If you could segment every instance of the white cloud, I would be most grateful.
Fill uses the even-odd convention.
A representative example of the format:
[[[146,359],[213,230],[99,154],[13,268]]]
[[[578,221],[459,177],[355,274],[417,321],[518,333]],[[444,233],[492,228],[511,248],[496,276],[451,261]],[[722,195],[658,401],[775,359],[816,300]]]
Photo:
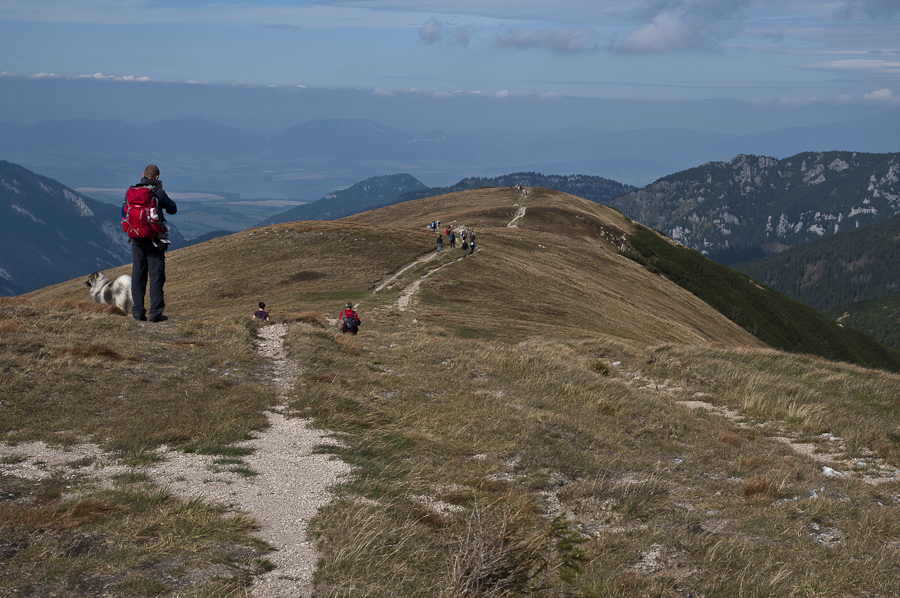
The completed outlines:
[[[494,94],[494,97],[500,99],[505,99],[510,98],[511,94],[509,90],[504,89]]]
[[[436,43],[442,39],[445,25],[440,21],[433,17],[418,30],[420,41],[427,44],[432,44]]]
[[[393,97],[397,95],[396,93],[390,90],[382,88],[377,88],[372,91],[372,96],[389,97]]]
[[[704,50],[715,46],[744,28],[744,11],[755,0],[664,0],[650,5],[652,10],[645,18],[645,23],[630,33],[619,46],[621,50],[640,53],[661,52],[675,50]]]
[[[894,75],[900,75],[900,62],[877,59],[848,59],[844,60],[827,61],[808,65],[805,68],[813,70],[825,70],[839,72],[863,72],[868,74],[875,73]]]
[[[30,76],[30,78],[37,79],[62,78],[54,73],[49,73],[41,72]]]
[[[870,93],[864,94],[863,99],[876,102],[895,103],[900,98],[896,97],[891,89],[884,88]]]
[[[418,32],[420,41],[427,44],[432,45],[441,42],[445,42],[451,45],[467,47],[469,43],[470,36],[468,28],[449,24],[432,17],[429,21],[419,28]]]
[[[622,44],[622,49],[633,52],[658,52],[675,49],[693,49],[697,47],[699,40],[692,28],[679,17],[670,13],[657,15],[651,22],[631,33]]]

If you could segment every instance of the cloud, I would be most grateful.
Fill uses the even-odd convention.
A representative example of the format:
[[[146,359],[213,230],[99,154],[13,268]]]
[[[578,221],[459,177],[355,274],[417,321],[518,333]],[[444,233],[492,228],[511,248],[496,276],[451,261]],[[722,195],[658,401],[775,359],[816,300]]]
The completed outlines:
[[[581,28],[537,30],[528,28],[506,30],[497,36],[497,44],[502,47],[509,47],[521,49],[527,49],[536,48],[558,53],[569,53],[596,50],[595,33],[592,29]]]
[[[845,60],[827,61],[804,66],[804,68],[812,70],[825,70],[837,72],[892,75],[893,76],[900,75],[900,62],[877,59],[849,59]]]
[[[900,3],[896,0],[850,0],[841,12],[842,16],[848,18],[854,14],[861,13],[876,19],[892,18],[900,16]]]
[[[742,30],[744,26],[743,12],[753,0],[660,0],[649,6],[644,18],[646,22],[630,33],[619,45],[619,49],[627,52],[642,53],[662,52],[676,50],[684,51],[709,49],[717,45],[723,40]]]
[[[889,103],[896,103],[900,98],[896,97],[891,89],[884,88],[870,93],[864,94],[863,99],[869,101]]]
[[[433,16],[429,21],[419,28],[418,33],[421,42],[431,45],[443,42],[455,46],[467,47],[469,43],[470,39],[468,28],[460,26],[454,26],[439,20]]]
[[[511,94],[509,90],[504,89],[494,94],[494,97],[500,99],[505,99],[510,98]]]
[[[398,94],[390,90],[382,88],[377,88],[371,91],[373,96],[388,97],[394,97]]]
[[[137,77],[131,75],[125,76],[117,76],[105,75],[99,72],[96,73],[79,75],[73,78],[76,79],[90,79],[108,81],[148,82],[158,81],[145,76]],[[50,75],[54,77],[57,75]]]

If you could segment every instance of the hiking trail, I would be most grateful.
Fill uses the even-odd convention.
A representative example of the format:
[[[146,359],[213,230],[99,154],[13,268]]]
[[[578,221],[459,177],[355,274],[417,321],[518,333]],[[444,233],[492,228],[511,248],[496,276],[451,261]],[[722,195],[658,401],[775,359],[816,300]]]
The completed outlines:
[[[514,224],[516,221],[524,217],[526,212],[526,206],[522,205],[523,206],[519,206],[512,220],[507,224],[507,228],[518,228],[518,226]]]
[[[277,550],[266,556],[275,566],[273,570],[255,577],[249,595],[258,598],[307,598],[313,594],[312,580],[318,558],[314,543],[306,536],[308,524],[319,508],[331,502],[330,488],[341,481],[351,468],[343,462],[314,452],[317,447],[330,441],[326,433],[309,427],[309,421],[284,415],[289,391],[302,370],[285,355],[283,338],[289,328],[284,323],[260,327],[257,353],[271,360],[265,381],[277,389],[281,403],[267,414],[270,426],[252,439],[235,445],[255,450],[243,458],[243,467],[258,474],[250,477],[215,464],[216,455],[201,455],[161,446],[156,451],[162,460],[140,468],[159,486],[185,501],[198,498],[249,514],[259,526],[253,534]],[[49,447],[42,441],[10,447],[0,444],[0,456],[26,454],[28,459],[0,465],[0,473],[31,479],[50,478],[56,470],[80,456],[88,457],[92,464],[83,471],[111,488],[113,476],[131,470],[95,445],[86,443],[65,450]]]

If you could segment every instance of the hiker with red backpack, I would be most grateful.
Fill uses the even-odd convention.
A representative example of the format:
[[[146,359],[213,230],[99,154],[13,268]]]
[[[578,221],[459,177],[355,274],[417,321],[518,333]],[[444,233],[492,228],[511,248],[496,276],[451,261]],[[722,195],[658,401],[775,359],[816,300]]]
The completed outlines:
[[[169,244],[167,227],[165,223],[164,211],[174,215],[177,211],[177,206],[162,188],[162,183],[159,179],[159,168],[152,164],[146,167],[141,182],[128,189],[122,211],[123,221],[123,230],[128,234],[132,247],[133,258],[132,279],[132,316],[139,321],[161,322],[169,319],[162,313],[165,306],[163,289],[165,281],[165,252]],[[145,310],[144,297],[149,281],[150,313]]]
[[[342,334],[349,332],[355,336],[358,332],[361,322],[359,316],[353,309],[352,303],[348,302],[346,305],[346,309],[342,311],[338,320]]]

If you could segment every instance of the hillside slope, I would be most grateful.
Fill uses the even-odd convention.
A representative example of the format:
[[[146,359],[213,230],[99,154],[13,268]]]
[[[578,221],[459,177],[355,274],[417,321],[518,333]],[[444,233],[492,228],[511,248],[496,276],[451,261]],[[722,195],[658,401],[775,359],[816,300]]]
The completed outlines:
[[[661,240],[612,209],[557,191],[533,188],[524,196],[514,188],[473,190],[398,204],[335,221],[289,223],[254,229],[169,253],[166,294],[167,313],[239,315],[262,300],[278,311],[296,313],[305,309],[337,313],[345,301],[361,302],[366,317],[408,320],[414,325],[436,325],[464,336],[518,340],[544,333],[564,331],[574,337],[599,334],[641,342],[723,343],[738,346],[768,344],[772,347],[893,370],[900,369],[900,355],[774,291],[761,292],[752,281],[693,252]],[[476,255],[463,259],[460,249],[435,252],[437,236],[422,224],[433,220],[478,234]],[[76,299],[83,292],[60,285],[36,294]],[[416,285],[404,299],[405,285]]]
[[[330,222],[296,222],[249,230],[168,253],[166,299],[168,315],[218,314],[232,316],[251,312],[257,301],[265,301],[276,314],[314,310],[337,314],[345,301],[361,302],[364,318],[397,318],[401,287],[372,292],[378,285],[416,260],[426,260],[404,273],[402,280],[409,283],[441,265],[447,266],[423,279],[408,309],[402,311],[401,322],[446,326],[460,334],[491,338],[519,339],[553,329],[579,336],[601,333],[644,342],[692,342],[760,346],[759,341],[688,292],[617,253],[633,224],[613,210],[560,192],[537,190],[528,195],[525,217],[518,220],[519,229],[506,226],[516,217],[520,193],[509,189],[485,189],[414,201]],[[460,250],[435,252],[436,236],[421,224],[432,219],[477,231],[478,251],[464,261]],[[79,300],[86,295],[79,280],[34,292],[28,297]]]
[[[896,429],[900,375],[772,349],[660,273],[692,284],[722,273],[708,260],[599,205],[557,192],[532,188],[525,198],[511,190],[485,189],[426,199],[336,221],[286,223],[230,235],[169,253],[166,324],[141,323],[90,303],[80,279],[0,302],[0,435],[14,445],[0,461],[0,533],[6,540],[0,590],[26,595],[138,593],[240,596],[259,592],[260,578],[290,574],[265,557],[265,548],[247,536],[260,512],[206,504],[206,486],[224,470],[258,480],[267,475],[250,464],[298,456],[296,443],[249,455],[246,440],[275,428],[270,416],[313,423],[335,437],[316,450],[353,466],[308,530],[273,546],[285,553],[309,539],[320,549],[315,594],[459,598],[472,595],[547,596],[892,596],[898,593],[900,518],[900,437]],[[35,439],[66,447],[88,440],[128,470],[104,487],[94,463],[69,457],[45,480],[24,480],[38,458],[27,443]],[[434,252],[435,235],[422,225],[435,219],[477,232],[478,250],[464,259],[460,250]],[[209,466],[183,472],[199,498],[175,499],[156,472],[187,455],[209,456]],[[284,334],[284,359],[296,367],[280,369],[260,352],[271,326],[249,319],[262,299]],[[364,322],[359,336],[340,335],[333,320],[347,300],[355,302]],[[291,505],[305,488],[285,482],[269,492]],[[739,276],[707,286],[713,294],[754,282]],[[289,375],[282,399],[267,384]]]

